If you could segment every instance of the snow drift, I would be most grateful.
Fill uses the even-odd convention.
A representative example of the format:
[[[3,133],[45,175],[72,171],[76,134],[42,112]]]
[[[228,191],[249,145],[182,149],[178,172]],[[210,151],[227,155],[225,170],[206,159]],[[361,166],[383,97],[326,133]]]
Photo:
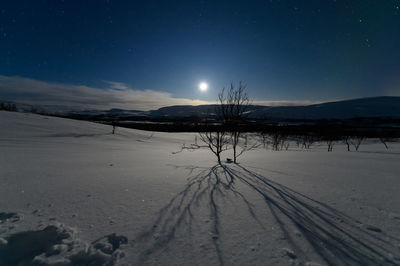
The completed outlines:
[[[338,144],[329,154],[324,147],[317,145],[306,151],[291,146],[288,151],[254,150],[245,154],[238,165],[230,164],[216,165],[213,155],[206,150],[176,152],[184,143],[193,143],[195,134],[150,132],[117,128],[116,134],[112,135],[110,126],[45,116],[6,112],[0,113],[0,265],[18,264],[55,265],[169,265],[173,264],[216,265],[349,265],[398,265],[400,261],[400,206],[398,166],[400,147],[399,143],[389,143],[389,151],[381,144],[372,140],[361,146],[358,152],[348,152],[344,146]],[[222,157],[230,157],[228,150]]]

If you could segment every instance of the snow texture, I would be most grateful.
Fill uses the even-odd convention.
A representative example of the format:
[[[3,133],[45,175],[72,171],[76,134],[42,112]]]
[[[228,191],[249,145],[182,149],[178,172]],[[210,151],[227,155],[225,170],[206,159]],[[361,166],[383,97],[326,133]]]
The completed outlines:
[[[288,151],[255,150],[245,153],[238,164],[216,164],[216,158],[206,149],[179,151],[183,144],[192,144],[196,134],[150,132],[118,128],[114,136],[110,126],[80,121],[20,113],[0,112],[0,265],[310,265],[400,265],[400,205],[398,164],[400,157],[400,143],[389,143],[388,151],[379,141],[370,140],[362,144],[358,152],[348,152],[345,146],[337,144],[332,152],[327,152],[323,143],[314,145],[310,150],[302,150],[292,145]],[[232,156],[228,150],[222,155],[225,159]]]

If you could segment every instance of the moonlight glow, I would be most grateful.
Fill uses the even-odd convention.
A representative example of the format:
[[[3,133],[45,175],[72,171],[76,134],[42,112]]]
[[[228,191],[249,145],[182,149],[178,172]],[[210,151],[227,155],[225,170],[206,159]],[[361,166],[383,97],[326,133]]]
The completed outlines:
[[[199,90],[203,92],[207,91],[208,87],[208,84],[205,82],[201,82],[199,85]]]

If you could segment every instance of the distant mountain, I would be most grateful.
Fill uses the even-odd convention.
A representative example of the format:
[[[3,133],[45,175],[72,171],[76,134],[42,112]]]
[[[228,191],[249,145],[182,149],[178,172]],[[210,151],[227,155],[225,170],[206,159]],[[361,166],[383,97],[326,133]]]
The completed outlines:
[[[400,118],[400,97],[382,96],[384,97],[376,97],[330,102],[305,106],[261,106],[253,105],[249,106],[248,110],[250,118],[263,119],[272,119],[283,120],[287,119],[300,120],[344,119],[357,118]],[[151,117],[161,117],[178,118],[194,116],[202,117],[215,113],[215,105],[201,105],[199,106],[176,106],[164,107],[154,111],[150,111],[148,115]]]
[[[400,118],[400,97],[388,96],[374,97],[339,101],[303,106],[265,106],[253,105],[249,106],[248,111],[249,117],[255,119],[282,120],[314,120],[337,119],[366,118]],[[201,105],[197,106],[183,105],[163,107],[157,110],[147,111],[118,109],[102,110],[94,110],[68,111],[68,107],[63,106],[59,107],[53,106],[32,106],[24,104],[17,104],[17,108],[21,111],[30,112],[35,112],[48,114],[93,117],[118,117],[130,119],[131,118],[140,117],[143,121],[146,117],[153,119],[155,118],[160,119],[164,118],[169,119],[196,118],[201,118],[215,115],[216,105]]]
[[[330,102],[305,106],[292,106],[270,107],[266,107],[252,112],[251,117],[256,118],[290,119],[307,120],[336,119],[365,118],[400,118],[400,97],[395,97],[385,96],[383,97],[376,97]]]
[[[120,117],[139,116],[144,116],[148,114],[148,112],[137,110],[127,110],[123,109],[113,108],[114,109],[106,110],[89,110],[77,111],[69,112],[69,114],[75,114],[91,116],[116,116]]]
[[[216,111],[217,105],[205,105],[193,106],[185,105],[175,106],[163,107],[157,110],[151,111],[149,112],[149,116],[154,117],[176,118],[191,117],[198,117],[203,118],[201,117],[211,116],[215,115]],[[264,106],[252,105],[248,107],[248,111],[252,112],[266,108]]]
[[[201,105],[197,106],[183,105],[176,105],[178,106],[173,106],[163,107],[157,110],[154,110],[149,112],[149,116],[154,117],[176,118],[189,117],[197,116],[198,117],[204,117],[208,115],[213,115],[215,112],[216,105]]]

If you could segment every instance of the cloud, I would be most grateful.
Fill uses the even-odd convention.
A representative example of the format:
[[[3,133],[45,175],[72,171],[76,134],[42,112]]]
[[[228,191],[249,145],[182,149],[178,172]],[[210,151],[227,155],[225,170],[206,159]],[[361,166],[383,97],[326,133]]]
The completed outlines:
[[[0,99],[5,100],[37,105],[48,105],[69,107],[72,109],[105,109],[116,108],[146,110],[157,109],[164,106],[177,105],[194,105],[209,104],[210,102],[173,97],[171,93],[151,90],[138,90],[132,89],[124,83],[107,81],[108,87],[104,88],[99,88],[81,85],[73,85],[43,81],[16,76],[6,76],[0,75]]]
[[[108,81],[103,81],[106,82],[108,84],[111,89],[118,90],[129,90],[130,88],[124,83],[120,82]]]
[[[315,104],[319,104],[327,101],[320,101],[302,100],[293,100],[291,101],[287,100],[285,101],[252,101],[252,104],[256,105],[273,106],[303,106]]]
[[[175,105],[194,105],[211,104],[216,103],[199,100],[195,100],[183,98],[175,98],[171,93],[152,90],[137,90],[130,88],[127,84],[113,81],[103,81],[108,85],[105,89],[82,85],[75,85],[43,81],[17,76],[8,76],[0,75],[0,100],[12,101],[34,105],[47,106],[51,106],[66,109],[108,109],[115,108],[143,110],[153,110],[161,107]],[[271,106],[283,106],[306,105],[320,103],[313,101],[253,101],[252,104]]]

